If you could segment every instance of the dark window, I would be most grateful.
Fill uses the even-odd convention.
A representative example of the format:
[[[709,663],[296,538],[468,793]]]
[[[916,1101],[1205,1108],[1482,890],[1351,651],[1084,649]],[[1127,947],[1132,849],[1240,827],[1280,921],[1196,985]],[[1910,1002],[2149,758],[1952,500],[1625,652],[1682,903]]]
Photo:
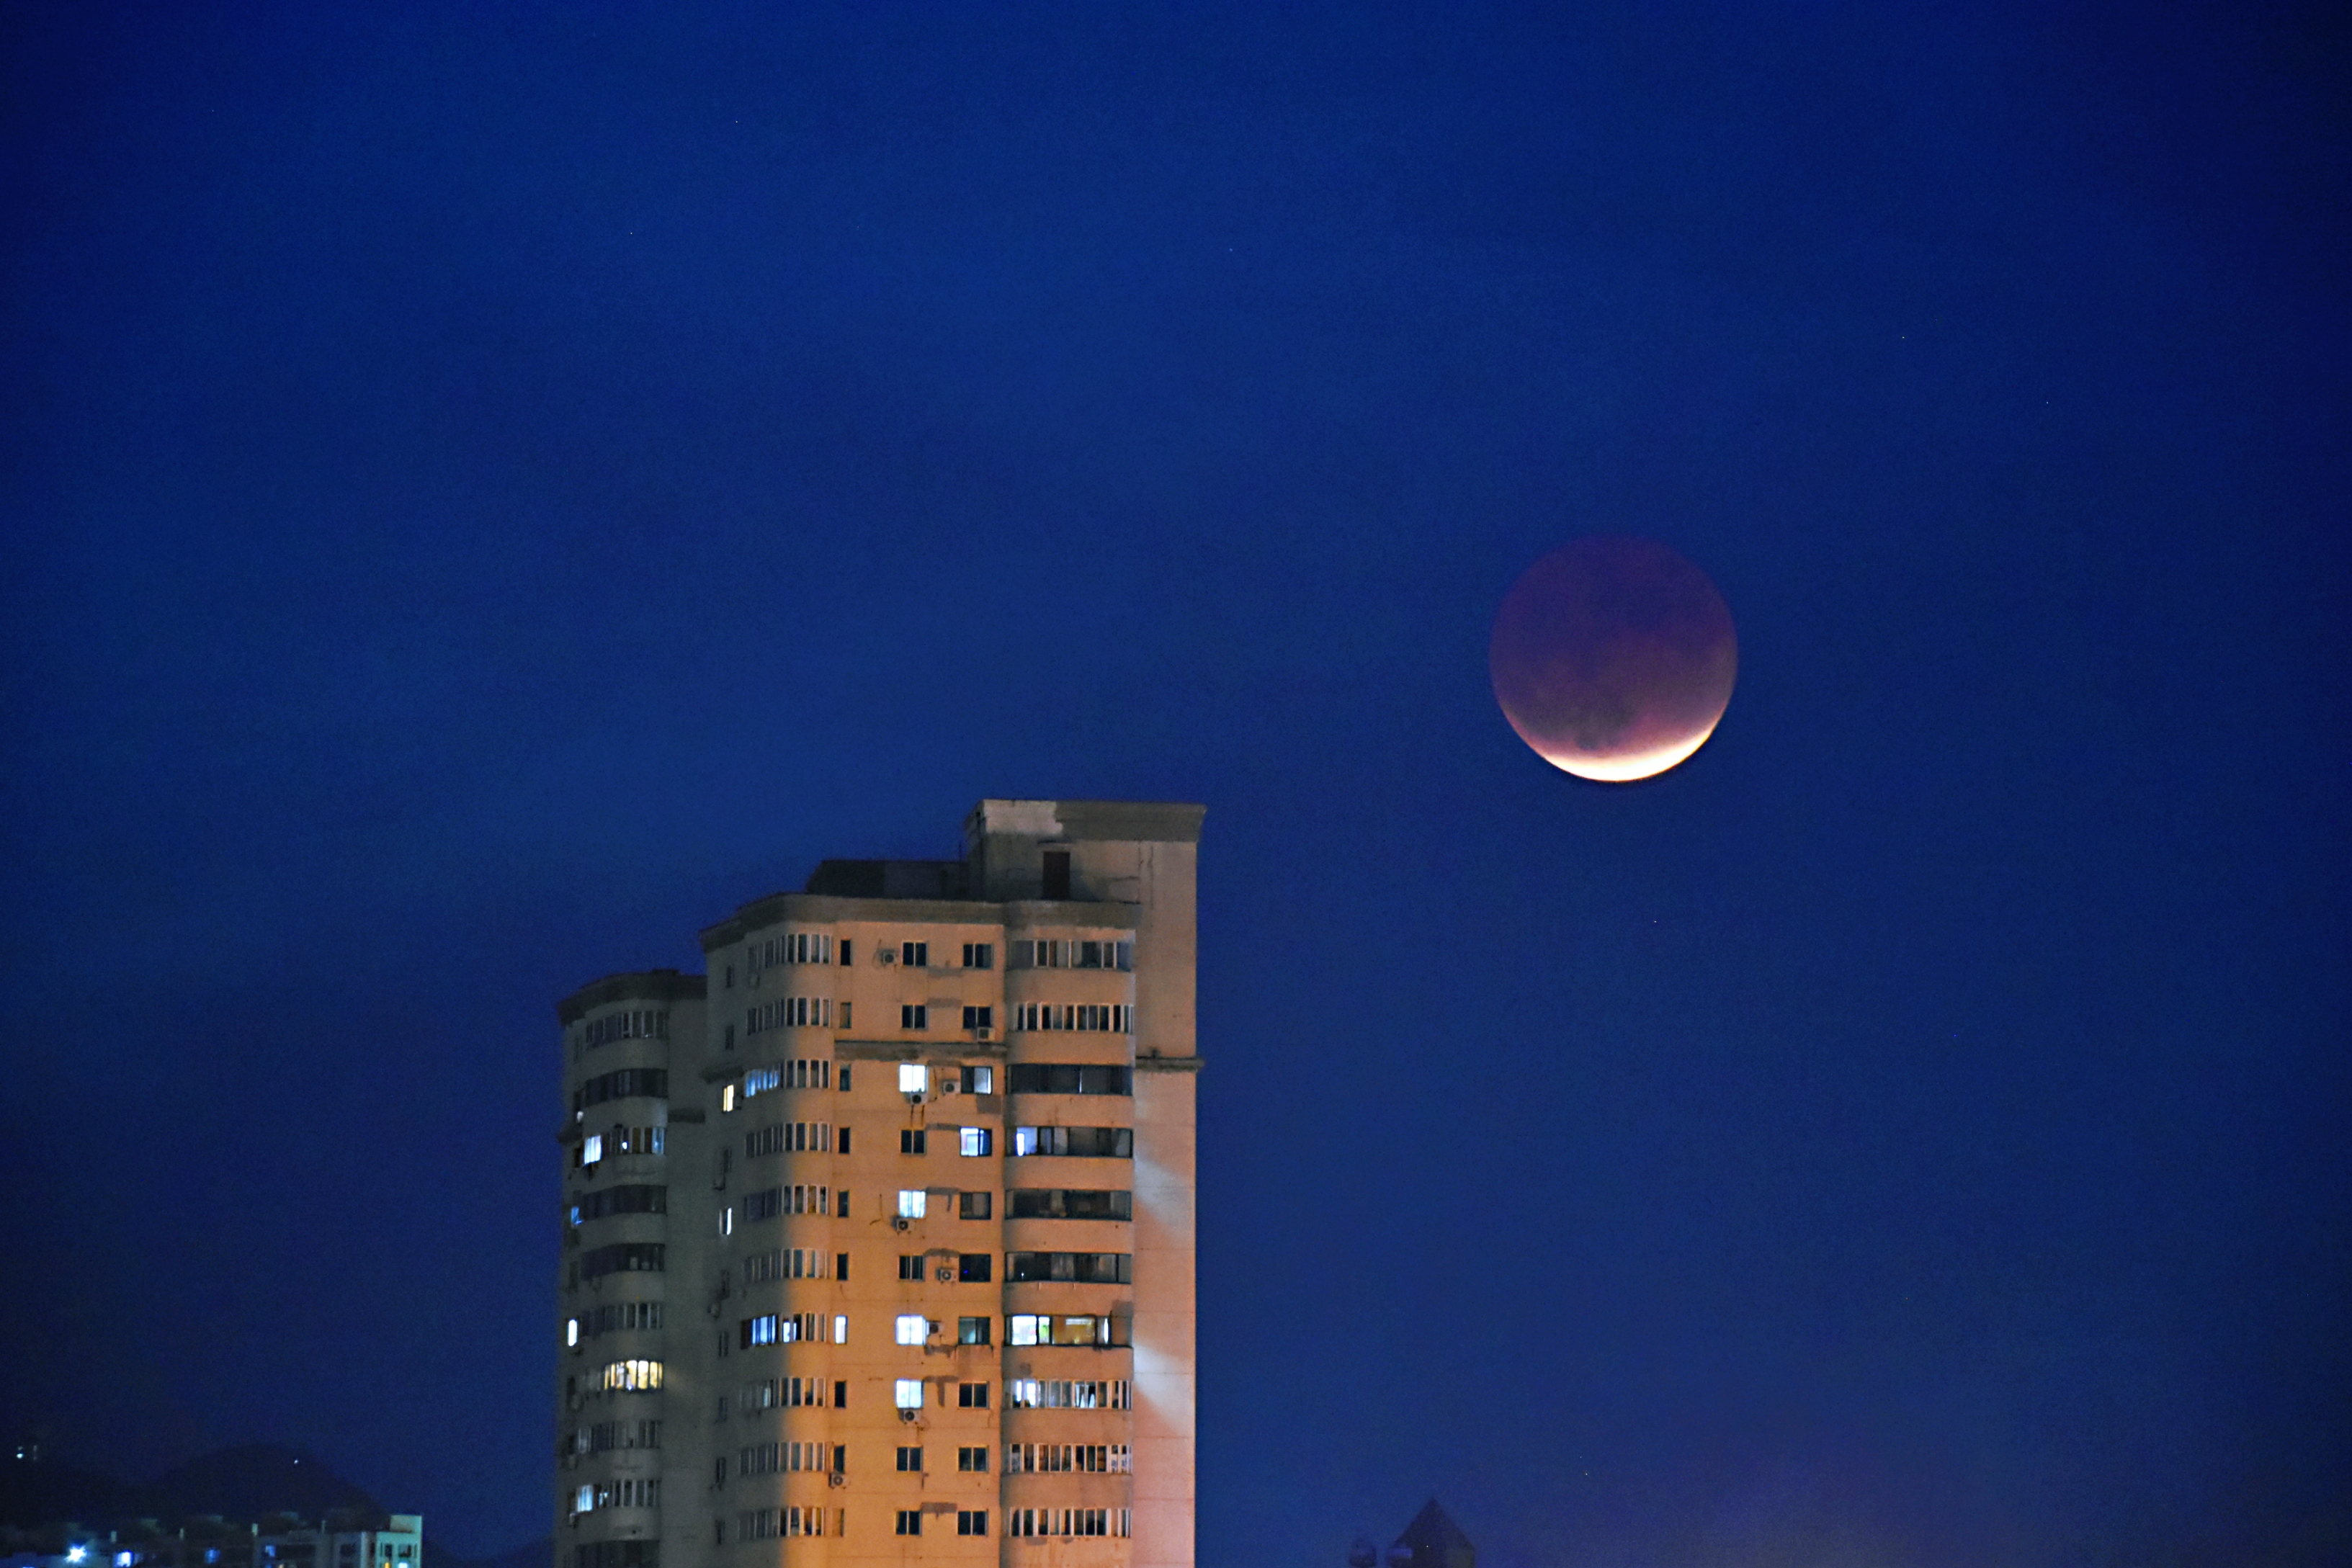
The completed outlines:
[[[573,1107],[577,1110],[614,1099],[633,1097],[667,1098],[667,1071],[660,1069],[631,1068],[606,1073],[587,1081],[575,1095]]]
[[[575,1225],[613,1215],[666,1212],[666,1186],[625,1185],[608,1187],[583,1195],[571,1209],[571,1222]]]
[[[986,1384],[959,1384],[959,1407],[985,1409],[989,1407],[989,1398],[990,1385]],[[984,1465],[972,1468],[985,1469]]]
[[[849,1279],[849,1254],[843,1252],[835,1255],[835,1280],[845,1281]]]
[[[981,943],[966,943],[962,947],[963,967],[970,969],[990,970],[993,966],[993,944]]]
[[[1014,1282],[1035,1281],[1065,1281],[1106,1283],[1131,1283],[1131,1254],[1115,1254],[1015,1252],[1008,1255],[1008,1280]]]
[[[958,1535],[962,1536],[985,1536],[988,1532],[988,1511],[984,1510],[958,1511]]]
[[[1038,1155],[1079,1157],[1132,1158],[1132,1129],[1100,1127],[1014,1127],[1012,1152],[1015,1156]]]
[[[903,1281],[920,1281],[924,1277],[924,1258],[920,1255],[898,1255],[898,1279]]]
[[[902,1017],[901,1029],[910,1030],[928,1030],[928,1009],[926,1004],[902,1004],[901,1011]]]
[[[992,1276],[992,1253],[961,1254],[959,1260],[958,1277],[959,1282],[990,1282]]]
[[[923,1470],[922,1448],[900,1446],[897,1450],[897,1469],[901,1472],[919,1473]]]
[[[992,1029],[992,1006],[964,1006],[962,1009],[962,1027],[968,1030]]]
[[[901,944],[901,963],[905,967],[921,968],[928,967],[928,942],[906,941]]]
[[[1046,850],[1043,856],[1043,898],[1051,901],[1068,901],[1071,896],[1071,856],[1068,851]]]
[[[835,1408],[845,1408],[847,1383],[844,1381],[836,1381],[834,1385],[834,1394],[833,1404]],[[837,1459],[835,1468],[841,1468]]]
[[[1008,1193],[1008,1218],[1070,1218],[1127,1221],[1132,1218],[1131,1192],[1124,1190],[1017,1189]]]
[[[665,1245],[660,1243],[624,1243],[590,1249],[583,1253],[579,1266],[580,1279],[591,1281],[610,1273],[628,1271],[665,1271]]]
[[[1132,1070],[1126,1066],[1056,1063],[1018,1063],[1008,1069],[1012,1093],[1041,1093],[1119,1095],[1131,1095]]]
[[[985,1473],[988,1469],[989,1449],[985,1447],[963,1447],[959,1448],[958,1469],[961,1473]]]
[[[959,1218],[965,1219],[990,1219],[992,1214],[992,1194],[989,1192],[967,1192],[959,1194]]]
[[[852,940],[845,938],[838,943],[838,960],[842,967],[850,967],[852,963]]]
[[[901,1153],[907,1155],[923,1155],[926,1151],[926,1129],[901,1129]]]
[[[783,1212],[783,1195],[781,1188],[746,1195],[742,1204],[743,1217],[747,1222],[774,1218]]]
[[[896,1516],[896,1533],[900,1536],[919,1536],[921,1532],[921,1512],[918,1510],[898,1510]]]
[[[971,1345],[985,1345],[991,1343],[992,1318],[985,1316],[965,1316],[959,1319],[958,1343]],[[967,1393],[975,1386],[980,1388],[981,1397],[980,1404],[984,1408],[986,1391],[985,1385],[961,1385]],[[971,1403],[968,1398],[963,1402]]]
[[[835,1143],[836,1152],[845,1155],[851,1152],[851,1129],[845,1124],[835,1129]],[[845,1067],[841,1074],[843,1087],[846,1090],[847,1084],[848,1070]]]

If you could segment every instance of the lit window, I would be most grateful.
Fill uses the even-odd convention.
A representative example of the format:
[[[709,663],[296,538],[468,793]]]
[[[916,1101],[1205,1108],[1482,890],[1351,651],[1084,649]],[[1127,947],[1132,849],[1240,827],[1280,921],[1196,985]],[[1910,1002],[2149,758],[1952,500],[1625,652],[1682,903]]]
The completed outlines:
[[[894,1383],[894,1402],[897,1409],[920,1409],[923,1404],[923,1386],[921,1379],[897,1379]]]
[[[991,1129],[982,1127],[964,1127],[960,1130],[960,1154],[966,1157],[986,1156],[992,1153]]]
[[[567,1321],[566,1346],[575,1346],[579,1343],[580,1331],[579,1319],[573,1318]]]
[[[603,1134],[592,1134],[584,1138],[581,1162],[585,1166],[599,1163],[602,1157]]]
[[[1008,1339],[1010,1343],[1016,1346],[1034,1345],[1038,1343],[1038,1329],[1041,1319],[1036,1315],[1018,1314],[1008,1317]]]
[[[923,1189],[901,1189],[898,1194],[898,1214],[904,1218],[920,1218],[925,1217],[927,1203],[927,1192]]]
[[[901,1063],[898,1068],[898,1090],[901,1093],[919,1094],[925,1092],[928,1088],[926,1070],[922,1065],[916,1063]]]
[[[834,1343],[846,1343],[846,1327],[848,1320],[846,1314],[836,1314],[834,1320]],[[843,1404],[844,1398],[840,1391],[844,1385],[836,1384],[836,1405]]]
[[[731,1083],[721,1086],[721,1113],[731,1113],[736,1104],[736,1086]]]
[[[992,1066],[982,1065],[967,1068],[966,1072],[966,1086],[968,1092],[976,1094],[993,1094],[993,1071]]]
[[[927,1335],[927,1319],[920,1315],[900,1315],[896,1318],[896,1342],[902,1345],[921,1345]]]

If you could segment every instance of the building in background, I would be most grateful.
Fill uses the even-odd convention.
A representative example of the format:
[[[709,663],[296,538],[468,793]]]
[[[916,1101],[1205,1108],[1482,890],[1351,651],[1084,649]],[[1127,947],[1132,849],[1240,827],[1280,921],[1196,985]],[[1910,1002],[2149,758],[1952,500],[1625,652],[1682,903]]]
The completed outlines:
[[[339,1511],[318,1520],[281,1513],[247,1521],[204,1514],[169,1520],[142,1517],[63,1523],[0,1531],[0,1568],[422,1568],[423,1537],[421,1515]]]
[[[1475,1548],[1433,1497],[1383,1554],[1369,1540],[1360,1537],[1352,1545],[1348,1555],[1349,1568],[1379,1568],[1384,1560],[1388,1568],[1475,1568]]]
[[[706,975],[660,970],[608,977],[562,1001],[564,1241],[558,1287],[557,1568],[721,1568],[763,1563],[1028,1564],[1055,1568],[1190,1568],[1193,1558],[1195,913],[1198,805],[986,800],[969,817],[961,861],[824,861],[802,892],[764,897],[702,933]]]

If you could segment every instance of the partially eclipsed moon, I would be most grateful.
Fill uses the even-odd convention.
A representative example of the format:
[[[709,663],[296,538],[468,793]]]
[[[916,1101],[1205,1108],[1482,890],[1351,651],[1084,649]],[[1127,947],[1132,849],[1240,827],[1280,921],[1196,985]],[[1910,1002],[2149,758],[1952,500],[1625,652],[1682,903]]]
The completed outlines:
[[[1490,646],[1491,684],[1505,716],[1523,740],[1552,765],[1583,779],[1619,783],[1652,777],[1685,761],[1708,739],[1727,706],[1737,671],[1737,636],[1727,608],[1706,575],[1677,553],[1651,540],[1600,536],[1576,541],[1539,559],[1512,585],[1497,613]]]

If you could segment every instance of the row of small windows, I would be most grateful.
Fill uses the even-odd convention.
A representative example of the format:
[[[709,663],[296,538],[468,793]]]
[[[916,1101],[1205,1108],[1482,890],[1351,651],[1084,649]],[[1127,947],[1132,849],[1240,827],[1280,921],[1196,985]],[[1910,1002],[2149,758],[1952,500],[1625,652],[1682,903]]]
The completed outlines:
[[[748,1157],[802,1152],[834,1152],[834,1132],[831,1123],[812,1123],[777,1124],[746,1132],[745,1151]]]
[[[1042,1444],[1007,1444],[1004,1470],[1008,1474],[1101,1473],[1121,1474],[1133,1472],[1129,1445]]]
[[[895,962],[908,968],[930,968],[928,940],[905,940],[900,943],[895,952],[886,945],[877,953],[877,960],[886,965]],[[963,943],[961,946],[961,967],[968,970],[989,970],[994,968],[994,946],[989,943]]]
[[[992,1129],[982,1126],[939,1129],[956,1134],[956,1150],[962,1157],[982,1157],[990,1155],[993,1149]],[[922,1155],[928,1152],[929,1128],[902,1128],[900,1134],[900,1152],[904,1155]]]
[[[659,1390],[664,1381],[664,1364],[657,1360],[631,1358],[606,1364],[592,1379],[592,1386],[609,1392],[645,1392]]]
[[[1132,1092],[1132,1069],[1127,1066],[1060,1063],[1015,1063],[1008,1069],[1010,1092],[1015,1094],[1033,1093],[1130,1095]]]
[[[573,1168],[582,1168],[600,1163],[604,1157],[634,1155],[660,1155],[666,1152],[666,1127],[631,1127],[616,1124],[606,1133],[586,1135],[574,1149]]]
[[[818,1537],[841,1534],[845,1521],[844,1510],[793,1506],[740,1511],[735,1521],[736,1539],[744,1542],[784,1537]],[[715,1521],[715,1537],[718,1544],[727,1543],[727,1521]]]
[[[631,1068],[605,1073],[587,1081],[573,1096],[573,1108],[576,1113],[589,1106],[614,1099],[632,1097],[667,1098],[667,1072],[664,1069]]]
[[[1093,940],[1022,939],[1010,944],[1009,968],[1055,968],[1132,971],[1132,941]]]
[[[646,1213],[655,1214],[667,1212],[667,1189],[666,1186],[631,1184],[615,1186],[583,1194],[570,1207],[570,1222],[574,1228],[585,1222],[616,1215]]]
[[[1016,1157],[1037,1155],[1090,1157],[1132,1158],[1133,1130],[1126,1127],[1052,1126],[1017,1126],[1013,1129],[1011,1154]]]
[[[1019,1005],[1014,1010],[1014,1028],[1025,1031],[1067,1031],[1130,1032],[1132,1009],[1126,1005],[1055,1004],[1033,1002]]]
[[[1013,1346],[1044,1345],[1111,1347],[1130,1345],[1128,1322],[1111,1315],[1014,1314],[1007,1317],[1008,1343]]]
[[[833,1315],[829,1325],[824,1314],[811,1312],[796,1313],[769,1313],[740,1321],[740,1348],[781,1343],[846,1343],[847,1317],[843,1314]]]
[[[829,934],[812,932],[793,932],[751,944],[747,950],[747,966],[752,985],[765,968],[783,965],[830,965],[835,961],[835,943]],[[849,964],[851,944],[845,941],[840,946],[840,963]]]
[[[575,1516],[599,1509],[616,1508],[654,1508],[659,1506],[660,1482],[658,1478],[624,1478],[581,1485],[573,1494],[572,1511]]]
[[[783,1377],[740,1385],[737,1394],[738,1408],[746,1416],[772,1408],[796,1408],[846,1407],[847,1382],[836,1381],[828,1385],[821,1379],[802,1377]],[[724,1419],[726,1401],[720,1400],[719,1418]]]
[[[747,1010],[746,1034],[754,1034],[779,1028],[802,1027],[832,1027],[835,1015],[835,1000],[826,998],[792,997],[751,1006]],[[850,1027],[851,1005],[845,1001],[840,1004],[842,1028]]]
[[[849,1280],[848,1253],[827,1254],[812,1249],[780,1249],[745,1256],[743,1263],[743,1279],[745,1285],[783,1280],[821,1279]]]
[[[567,1320],[565,1343],[567,1346],[578,1345],[584,1340],[608,1333],[658,1330],[662,1327],[663,1303],[656,1301],[629,1301],[604,1304]]]
[[[788,1441],[749,1445],[740,1448],[734,1473],[740,1477],[767,1474],[814,1471],[845,1474],[846,1448],[844,1445],[828,1446],[823,1443]],[[727,1478],[727,1459],[721,1456],[715,1464],[716,1479],[722,1485]]]
[[[1009,1218],[1061,1218],[1129,1221],[1132,1218],[1132,1193],[1127,1190],[1015,1189],[1007,1193]]]
[[[833,1062],[828,1059],[796,1059],[747,1071],[744,1080],[744,1096],[747,1100],[763,1092],[783,1089],[830,1088],[833,1082]],[[848,1070],[844,1067],[841,1086],[845,1091],[849,1087]]]
[[[583,1543],[576,1548],[572,1568],[660,1568],[657,1540],[630,1540]]]
[[[994,1093],[994,1070],[989,1065],[930,1068],[917,1062],[898,1063],[897,1083],[899,1093],[921,1096],[935,1090],[941,1095],[952,1095],[960,1091],[975,1095],[989,1095]]]
[[[1131,1512],[1128,1508],[1024,1509],[1006,1510],[1004,1534],[1015,1537],[1062,1537],[1108,1536],[1124,1538],[1130,1534]]]
[[[772,1219],[787,1214],[848,1214],[846,1190],[803,1184],[747,1194],[740,1206],[746,1223]],[[722,1214],[722,1234],[728,1233],[731,1224],[731,1208]]]
[[[958,1510],[956,1513],[958,1536],[984,1536],[988,1535],[989,1510]],[[922,1534],[923,1510],[898,1510],[895,1533],[900,1536],[919,1536]]]
[[[1060,1252],[1013,1252],[1007,1254],[1007,1279],[1011,1281],[1068,1281],[1099,1283],[1132,1283],[1131,1255]]]
[[[643,1271],[664,1272],[666,1249],[663,1243],[629,1242],[609,1245],[583,1251],[572,1267],[572,1284],[575,1286],[613,1273]]]
[[[667,1040],[669,1036],[669,1013],[664,1010],[640,1010],[613,1013],[589,1021],[583,1026],[577,1038],[578,1050],[585,1051],[614,1041],[633,1039]]]
[[[1013,1408],[1034,1409],[1131,1409],[1131,1384],[1127,1380],[1092,1381],[1014,1379],[1006,1384],[1008,1406]]]
[[[937,1282],[989,1282],[992,1277],[992,1253],[959,1254],[953,1263],[943,1261],[936,1267]],[[927,1278],[929,1254],[899,1255],[898,1261],[898,1279],[903,1281],[921,1281]]]
[[[559,1455],[585,1455],[614,1450],[658,1449],[661,1446],[662,1421],[658,1419],[609,1420],[579,1427],[566,1435],[559,1446]]]

